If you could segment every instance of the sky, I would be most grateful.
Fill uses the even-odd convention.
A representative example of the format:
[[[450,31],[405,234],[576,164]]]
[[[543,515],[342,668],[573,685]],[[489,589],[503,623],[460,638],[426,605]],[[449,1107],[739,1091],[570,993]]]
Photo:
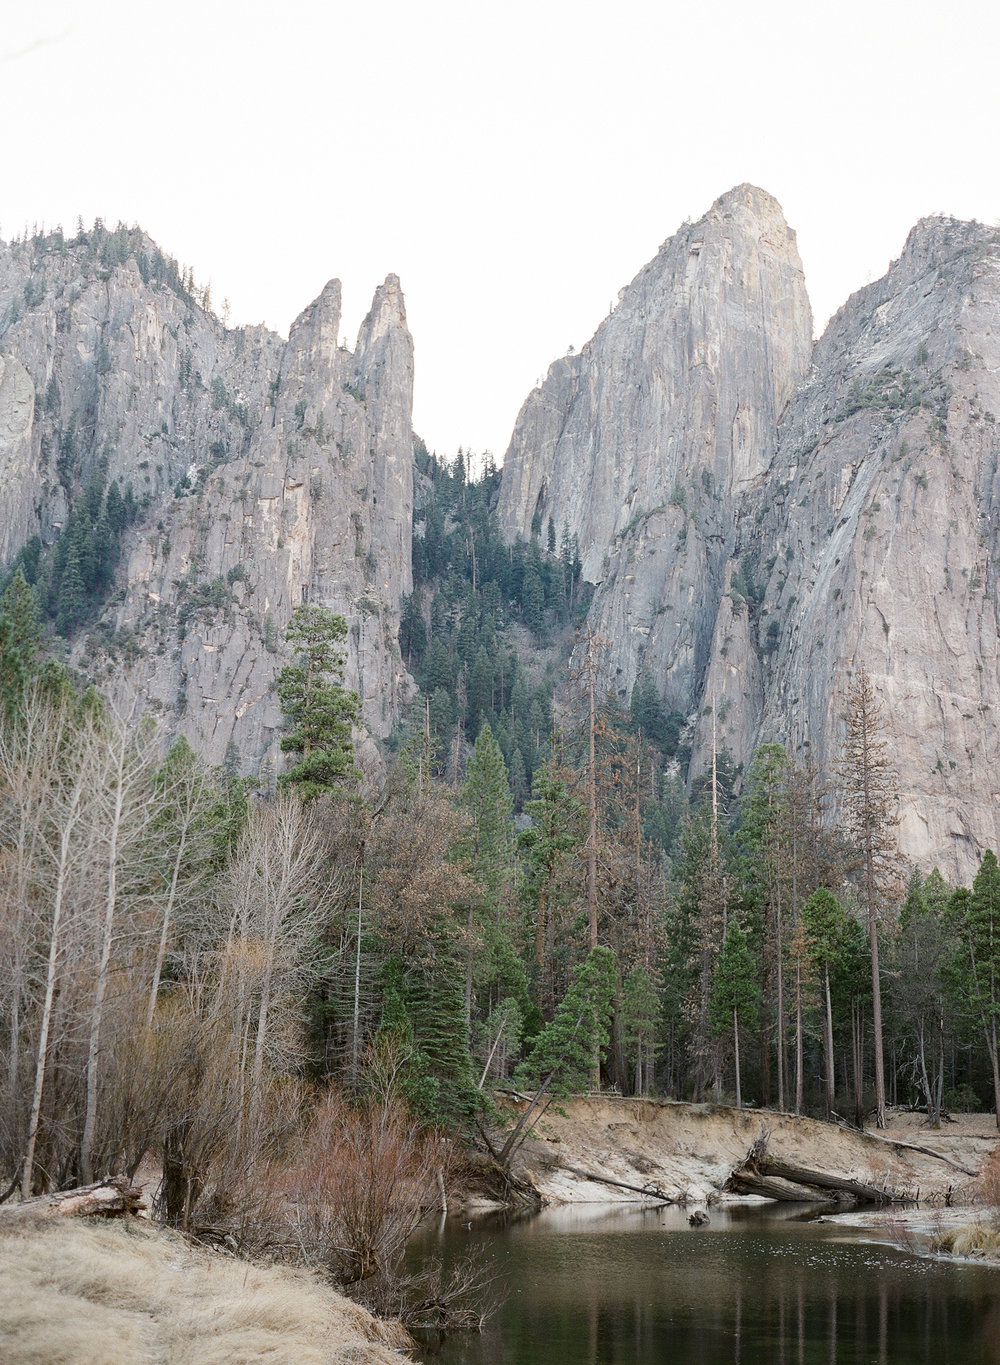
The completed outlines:
[[[344,286],[344,333],[351,346],[376,286],[392,271],[401,277],[416,356],[414,427],[434,450],[449,457],[460,447],[503,457],[519,407],[554,359],[588,340],[624,286],[685,219],[698,219],[726,189],[748,180],[776,195],[797,235],[818,329],[852,291],[885,272],[917,218],[937,212],[994,223],[1000,218],[1000,6],[993,0],[819,0],[718,0],[711,5],[671,0],[504,0],[283,0],[170,0],[51,0],[44,6],[0,0],[0,92],[4,117],[0,236],[96,219],[140,225],[210,289],[217,310],[228,299],[230,324],[265,322],[281,333],[334,275]]]

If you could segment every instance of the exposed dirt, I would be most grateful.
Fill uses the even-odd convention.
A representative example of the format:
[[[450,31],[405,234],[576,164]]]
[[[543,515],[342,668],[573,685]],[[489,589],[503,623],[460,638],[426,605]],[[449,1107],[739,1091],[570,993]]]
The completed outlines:
[[[932,1204],[966,1203],[971,1197],[971,1185],[986,1155],[1000,1140],[993,1115],[964,1115],[934,1131],[924,1125],[923,1115],[892,1112],[889,1127],[879,1135],[779,1112],[595,1095],[552,1104],[516,1158],[516,1172],[529,1178],[547,1201],[554,1203],[636,1201],[642,1194],[587,1178],[587,1173],[639,1187],[654,1186],[672,1199],[696,1204],[723,1197],[723,1186],[765,1126],[769,1131],[769,1156],[791,1165],[883,1187],[890,1193]],[[917,1151],[913,1147],[925,1147],[938,1155]]]

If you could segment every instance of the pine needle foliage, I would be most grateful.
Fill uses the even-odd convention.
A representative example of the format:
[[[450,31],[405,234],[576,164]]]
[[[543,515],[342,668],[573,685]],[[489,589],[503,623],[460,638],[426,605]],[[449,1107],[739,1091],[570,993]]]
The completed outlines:
[[[342,686],[345,656],[339,646],[348,633],[345,618],[321,606],[302,604],[294,610],[285,638],[298,651],[297,662],[285,666],[278,675],[276,690],[293,729],[282,739],[281,750],[300,755],[298,761],[279,779],[280,785],[294,785],[307,801],[357,776],[353,761],[352,726],[361,713],[358,695]]]

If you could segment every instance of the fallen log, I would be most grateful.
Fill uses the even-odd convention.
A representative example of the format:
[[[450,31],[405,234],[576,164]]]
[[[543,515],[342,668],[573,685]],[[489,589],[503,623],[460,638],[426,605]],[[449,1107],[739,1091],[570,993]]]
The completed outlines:
[[[914,1105],[901,1106],[903,1112],[912,1113],[922,1113],[931,1116],[931,1112],[927,1104],[912,1104]],[[958,1121],[947,1111],[943,1109],[938,1112],[937,1117],[940,1122],[955,1123]]]
[[[759,1174],[744,1168],[738,1168],[733,1170],[726,1183],[725,1188],[729,1192],[741,1195],[752,1195],[783,1202],[836,1204],[837,1200],[829,1192],[823,1194],[816,1190]]]
[[[142,1200],[142,1187],[132,1185],[127,1177],[117,1176],[83,1187],[34,1197],[21,1202],[0,1207],[0,1224],[64,1217],[117,1217],[136,1214],[144,1206]]]
[[[814,1200],[818,1190],[825,1199],[848,1197],[858,1202],[880,1205],[917,1202],[914,1197],[889,1188],[886,1182],[883,1186],[807,1168],[798,1167],[768,1156],[769,1130],[763,1124],[760,1133],[751,1145],[741,1163],[733,1169],[726,1183],[726,1188],[738,1193],[752,1193],[771,1198],[802,1202]]]
[[[780,1178],[804,1186],[850,1196],[858,1201],[879,1204],[916,1202],[911,1196],[892,1189],[886,1184],[881,1186],[853,1179],[833,1175],[825,1172],[798,1167],[767,1157],[760,1167],[760,1174]]]
[[[972,1177],[978,1173],[969,1169],[946,1155],[927,1146],[911,1143],[899,1139],[889,1138],[866,1130],[864,1135],[875,1141],[884,1143],[896,1148],[913,1151],[939,1160],[961,1173]]]
[[[649,1183],[642,1187],[563,1164],[560,1169],[585,1179],[634,1192],[661,1204],[671,1204],[675,1202],[674,1197],[667,1194],[657,1186]]]
[[[514,1089],[503,1089],[500,1093],[505,1094],[521,1102],[530,1104],[532,1101],[531,1097],[521,1092]]]

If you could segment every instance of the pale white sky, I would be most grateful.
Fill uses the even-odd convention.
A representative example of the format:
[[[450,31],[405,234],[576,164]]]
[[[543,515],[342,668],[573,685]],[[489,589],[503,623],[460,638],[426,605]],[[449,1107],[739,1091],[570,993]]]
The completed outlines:
[[[882,273],[917,217],[937,211],[994,222],[1000,217],[1000,6],[993,0],[835,0],[719,0],[713,5],[644,0],[506,0],[503,4],[456,0],[170,0],[51,0],[46,6],[0,0],[0,98],[4,114],[0,233],[7,240],[27,225],[74,227],[77,216],[138,223],[231,305],[231,323],[265,321],[281,333],[333,275],[344,281],[345,332],[351,345],[374,288],[392,270],[401,276],[416,347],[415,428],[442,454],[462,445],[503,455],[519,405],[553,358],[588,339],[618,292],[685,218],[700,216],[720,193],[745,180],[776,195],[798,237],[818,325],[857,287]]]

